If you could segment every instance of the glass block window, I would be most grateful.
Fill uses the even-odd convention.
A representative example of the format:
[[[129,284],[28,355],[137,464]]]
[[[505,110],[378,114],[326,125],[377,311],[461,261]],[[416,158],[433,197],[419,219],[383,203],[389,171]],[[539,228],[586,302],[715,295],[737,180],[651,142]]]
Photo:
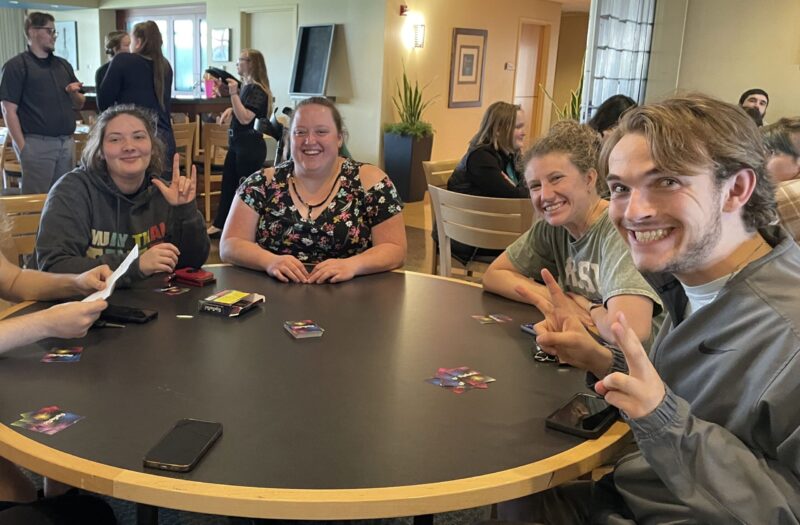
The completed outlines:
[[[655,12],[655,0],[594,0],[591,4],[584,75],[584,84],[582,98],[582,121],[586,121],[592,116],[595,109],[608,97],[619,94],[626,95],[640,103],[644,101]]]

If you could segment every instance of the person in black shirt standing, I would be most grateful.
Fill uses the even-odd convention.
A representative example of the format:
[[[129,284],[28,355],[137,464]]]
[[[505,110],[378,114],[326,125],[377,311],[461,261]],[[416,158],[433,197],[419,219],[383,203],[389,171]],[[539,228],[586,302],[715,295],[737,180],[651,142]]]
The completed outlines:
[[[13,146],[22,166],[21,192],[26,194],[47,193],[56,180],[74,167],[74,145],[72,137],[76,127],[75,112],[83,106],[85,99],[82,93],[82,85],[78,80],[70,63],[64,59],[53,55],[57,33],[53,16],[47,13],[33,12],[25,18],[25,30],[28,42],[28,50],[10,59],[3,67],[0,80],[0,97],[3,115],[13,141]]]
[[[109,57],[109,61],[99,67],[95,74],[95,85],[98,90],[105,76],[110,65],[110,59],[120,53],[130,53],[131,39],[127,32],[119,30],[115,30],[108,33],[105,38],[105,52]]]
[[[166,147],[166,154],[162,165],[168,167],[172,165],[176,147],[170,119],[173,72],[169,63],[163,55],[161,49],[163,42],[161,33],[155,22],[149,20],[135,24],[131,36],[131,53],[116,54],[97,93],[99,110],[103,111],[109,107],[118,104],[131,104],[149,109],[158,115],[158,137]]]
[[[262,53],[254,49],[242,49],[237,65],[237,70],[243,81],[241,92],[236,81],[230,78],[227,82],[231,99],[231,107],[224,112],[220,120],[224,122],[230,117],[229,146],[224,163],[220,203],[213,223],[208,229],[208,235],[219,236],[225,224],[236,191],[242,180],[262,168],[266,155],[266,147],[261,130],[256,128],[256,119],[264,123],[272,110],[272,99],[266,66]]]

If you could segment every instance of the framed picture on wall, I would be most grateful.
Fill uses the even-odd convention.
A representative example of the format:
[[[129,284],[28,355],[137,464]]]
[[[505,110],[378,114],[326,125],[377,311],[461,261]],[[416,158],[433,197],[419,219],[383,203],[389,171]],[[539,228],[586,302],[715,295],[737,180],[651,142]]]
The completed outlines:
[[[486,45],[488,31],[479,29],[454,28],[453,35],[451,57],[450,87],[448,103],[448,107],[452,108],[467,107],[481,107]]]
[[[212,60],[219,62],[226,62],[230,61],[230,44],[231,28],[223,28],[221,29],[212,29],[211,39],[212,41]]]
[[[73,67],[76,72],[79,68],[77,38],[77,21],[56,21],[55,26],[58,36],[56,40],[54,54],[67,60]]]

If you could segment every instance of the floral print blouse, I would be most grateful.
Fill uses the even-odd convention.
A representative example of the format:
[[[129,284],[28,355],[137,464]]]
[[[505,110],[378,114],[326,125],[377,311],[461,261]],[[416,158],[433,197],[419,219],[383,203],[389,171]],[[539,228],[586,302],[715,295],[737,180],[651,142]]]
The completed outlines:
[[[255,241],[263,248],[278,255],[292,255],[301,261],[315,264],[330,258],[346,258],[361,253],[371,247],[371,228],[401,212],[403,205],[392,182],[386,177],[373,187],[366,190],[362,185],[359,174],[361,163],[346,158],[338,176],[340,188],[330,203],[315,220],[302,216],[294,204],[290,195],[288,177],[294,170],[294,163],[290,160],[276,166],[272,181],[268,181],[261,170],[246,178],[238,190],[239,197],[251,208],[259,214]]]

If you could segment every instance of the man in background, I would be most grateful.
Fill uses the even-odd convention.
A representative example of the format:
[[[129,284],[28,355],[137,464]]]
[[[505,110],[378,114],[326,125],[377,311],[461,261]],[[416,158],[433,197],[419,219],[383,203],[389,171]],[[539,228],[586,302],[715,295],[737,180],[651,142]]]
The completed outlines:
[[[754,108],[758,110],[761,116],[763,122],[769,102],[769,97],[766,91],[758,88],[753,88],[746,91],[740,96],[739,105],[743,108]]]
[[[83,106],[85,100],[81,85],[68,61],[53,54],[57,35],[53,16],[47,13],[33,12],[26,17],[25,28],[29,49],[7,61],[0,72],[0,103],[4,119],[13,140],[13,146],[22,167],[21,192],[25,194],[47,193],[58,178],[74,168],[74,145],[72,137],[76,127],[75,112]]]

